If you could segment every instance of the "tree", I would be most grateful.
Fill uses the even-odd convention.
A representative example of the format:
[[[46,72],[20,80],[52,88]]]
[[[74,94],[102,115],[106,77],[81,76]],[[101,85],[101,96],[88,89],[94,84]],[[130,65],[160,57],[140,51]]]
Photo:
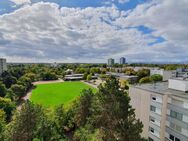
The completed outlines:
[[[41,74],[42,80],[57,80],[58,79],[57,75],[53,72],[48,71],[46,72],[45,72]]]
[[[95,98],[97,98],[93,101],[93,105],[92,109],[93,113],[90,119],[90,121],[96,128],[100,129],[100,133],[102,136],[103,140],[110,140],[129,141],[140,141],[141,139],[140,133],[142,132],[142,128],[143,126],[141,122],[135,118],[135,114],[133,109],[130,104],[130,99],[127,93],[122,89],[120,89],[119,82],[114,77],[110,77],[112,78],[107,79],[105,84],[99,86],[99,90]]]
[[[76,107],[78,107],[74,110],[76,111],[75,118],[76,123],[78,127],[83,126],[86,124],[87,120],[87,117],[88,119],[90,115],[91,117],[91,113],[92,114],[90,110],[92,101],[94,96],[94,95],[91,89],[87,89],[89,90],[83,90],[81,93],[81,95],[78,101],[78,103]]]
[[[85,81],[87,79],[88,73],[84,73],[83,78]]]
[[[4,111],[6,114],[6,119],[7,121],[10,120],[10,119],[12,115],[12,113],[15,108],[15,104],[9,99],[8,98],[4,98],[0,97],[0,109]]]
[[[0,83],[0,97],[4,97],[6,95],[7,91],[6,87],[5,86],[1,81]]]
[[[27,91],[32,87],[32,83],[31,79],[25,76],[23,76],[19,78],[18,83],[20,85],[26,86],[25,87],[26,91]]]
[[[0,110],[0,140],[3,141],[4,139],[4,133],[6,122],[5,123],[6,116],[5,112],[2,110]]]
[[[17,80],[17,78],[10,75],[7,75],[3,77],[3,82],[6,86],[6,88],[10,88],[12,86],[10,85],[16,84]]]
[[[142,78],[150,75],[150,70],[148,69],[140,69],[139,71],[138,69],[137,75],[139,80]]]
[[[140,84],[144,83],[148,83],[152,82],[152,79],[149,77],[144,77],[140,79],[139,82]]]
[[[88,76],[87,74],[87,79],[89,82],[92,78],[92,75],[90,74]]]
[[[21,110],[19,111],[14,115],[13,119],[9,125],[7,132],[8,135],[7,140],[16,141],[32,141],[32,140],[34,137],[34,132],[36,129],[37,125],[39,122],[40,116],[42,116],[42,111],[40,106],[36,105],[36,106],[28,101],[24,104],[23,103]]]
[[[150,77],[152,81],[156,82],[164,80],[163,79],[163,77],[159,74],[155,74]]]
[[[11,90],[14,92],[18,99],[19,98],[20,98],[25,95],[26,91],[25,87],[23,85],[15,84],[11,86]]]

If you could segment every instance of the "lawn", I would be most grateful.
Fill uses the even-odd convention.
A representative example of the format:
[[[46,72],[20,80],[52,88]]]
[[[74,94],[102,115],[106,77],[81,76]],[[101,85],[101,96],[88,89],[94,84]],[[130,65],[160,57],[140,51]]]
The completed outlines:
[[[77,97],[78,97],[83,89],[86,89],[91,88],[94,92],[98,91],[96,89],[82,82],[64,82],[60,83],[44,84],[41,84],[37,85],[35,89],[33,89],[31,97],[31,101],[38,104],[41,104],[46,107],[53,107],[62,104],[66,105],[76,98]]]

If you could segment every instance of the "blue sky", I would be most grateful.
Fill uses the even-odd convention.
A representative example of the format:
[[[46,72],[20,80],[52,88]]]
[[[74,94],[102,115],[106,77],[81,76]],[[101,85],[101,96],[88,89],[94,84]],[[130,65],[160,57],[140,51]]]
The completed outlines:
[[[172,0],[88,0],[11,0],[0,0],[0,57],[5,57],[11,62],[44,62],[48,61],[65,62],[105,62],[110,56],[117,60],[122,56],[126,57],[128,61],[133,62],[188,62],[188,51],[187,47],[188,39],[188,31],[187,27],[188,21],[186,17],[188,2],[185,0],[180,1]]]

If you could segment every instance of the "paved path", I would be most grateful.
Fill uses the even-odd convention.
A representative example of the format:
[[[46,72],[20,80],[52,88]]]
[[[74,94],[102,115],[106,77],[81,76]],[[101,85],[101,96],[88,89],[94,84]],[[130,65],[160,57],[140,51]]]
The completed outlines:
[[[90,86],[98,89],[98,86],[91,83],[84,81],[80,81],[88,85],[90,85]]]

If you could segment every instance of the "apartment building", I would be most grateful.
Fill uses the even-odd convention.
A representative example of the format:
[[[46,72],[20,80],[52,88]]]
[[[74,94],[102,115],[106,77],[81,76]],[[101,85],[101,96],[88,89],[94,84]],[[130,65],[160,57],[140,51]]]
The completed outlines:
[[[0,76],[5,70],[6,72],[7,68],[6,59],[0,58]]]
[[[178,78],[169,79],[169,82],[164,82],[153,84],[147,84],[132,86],[129,93],[131,98],[131,104],[135,110],[136,117],[142,121],[144,126],[142,136],[149,139],[149,141],[188,141],[188,85],[188,79]]]
[[[108,66],[111,66],[115,64],[115,60],[113,58],[109,58],[108,60],[108,64],[107,62]]]
[[[126,58],[125,57],[121,57],[120,60],[120,64],[126,64]]]

